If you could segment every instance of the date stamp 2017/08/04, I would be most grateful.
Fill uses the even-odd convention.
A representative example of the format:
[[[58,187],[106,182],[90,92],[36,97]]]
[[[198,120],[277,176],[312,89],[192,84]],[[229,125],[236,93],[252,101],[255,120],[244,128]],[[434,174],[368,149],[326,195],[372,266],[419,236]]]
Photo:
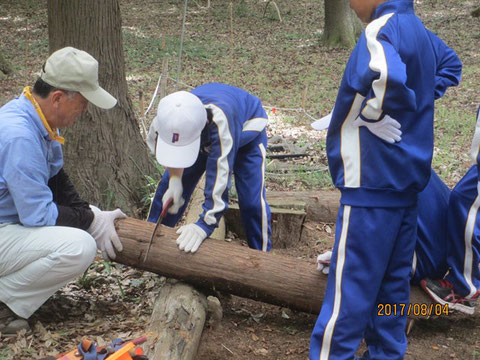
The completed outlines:
[[[448,304],[428,303],[430,304],[424,303],[411,303],[407,304],[402,303],[398,304],[377,304],[377,316],[434,316],[449,315],[449,309]]]

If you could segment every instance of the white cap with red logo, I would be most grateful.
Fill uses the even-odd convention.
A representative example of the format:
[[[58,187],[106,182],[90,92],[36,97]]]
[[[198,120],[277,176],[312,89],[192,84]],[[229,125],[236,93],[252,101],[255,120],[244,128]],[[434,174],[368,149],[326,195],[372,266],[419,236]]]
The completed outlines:
[[[183,91],[179,91],[166,96],[160,100],[158,107],[157,114],[150,127],[147,139],[147,144],[156,157],[157,161],[164,166],[174,168],[187,168],[194,164],[198,156],[200,147],[201,133],[207,122],[207,115],[205,107],[198,97],[189,92]]]

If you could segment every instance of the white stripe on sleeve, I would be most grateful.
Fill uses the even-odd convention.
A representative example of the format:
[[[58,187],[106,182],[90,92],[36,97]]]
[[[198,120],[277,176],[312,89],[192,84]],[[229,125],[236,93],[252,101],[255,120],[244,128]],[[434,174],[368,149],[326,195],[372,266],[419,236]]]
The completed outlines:
[[[222,196],[227,187],[230,174],[230,171],[228,161],[228,157],[233,145],[233,139],[229,127],[228,120],[225,114],[218,106],[211,104],[205,106],[213,111],[213,122],[217,125],[220,142],[221,154],[217,160],[217,171],[215,183],[212,191],[213,207],[205,213],[204,220],[206,224],[213,225],[217,223],[215,215],[225,209],[225,204],[222,198]]]
[[[477,118],[476,122],[475,131],[472,143],[470,155],[471,155],[473,162],[473,164],[476,164],[480,149],[480,107],[477,113]]]
[[[360,187],[361,171],[360,137],[359,132],[359,127],[353,125],[353,123],[358,116],[362,103],[365,98],[359,94],[357,94],[350,110],[342,126],[340,135],[341,139],[340,150],[341,155],[344,166],[344,187],[356,188]]]
[[[369,65],[372,71],[377,72],[380,74],[379,78],[373,81],[372,87],[375,97],[369,100],[362,112],[362,115],[368,119],[378,120],[383,112],[382,109],[387,84],[388,72],[386,57],[383,46],[377,39],[378,34],[381,29],[394,14],[393,13],[387,14],[371,22],[366,28],[365,33],[368,48],[371,58]]]
[[[243,132],[248,131],[254,131],[259,132],[263,130],[267,125],[268,121],[268,119],[264,118],[255,118],[248,120],[243,124],[243,128],[242,130]]]

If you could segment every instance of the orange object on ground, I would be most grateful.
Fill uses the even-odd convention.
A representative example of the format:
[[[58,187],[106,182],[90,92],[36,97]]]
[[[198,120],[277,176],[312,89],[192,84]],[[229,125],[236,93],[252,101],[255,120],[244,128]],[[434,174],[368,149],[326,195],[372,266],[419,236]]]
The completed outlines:
[[[136,345],[132,342],[128,342],[128,343],[124,345],[118,350],[113,354],[106,358],[106,360],[133,360],[131,355],[130,354],[130,350],[132,350],[135,346]]]

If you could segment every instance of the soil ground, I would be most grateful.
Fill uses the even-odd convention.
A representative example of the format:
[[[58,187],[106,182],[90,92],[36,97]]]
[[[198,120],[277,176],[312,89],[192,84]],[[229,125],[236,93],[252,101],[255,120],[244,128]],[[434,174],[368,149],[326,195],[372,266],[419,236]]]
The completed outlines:
[[[298,1],[276,0],[284,21],[279,22],[274,8],[265,1],[243,0],[232,2],[212,0],[209,10],[204,0],[190,2],[186,28],[180,87],[185,89],[211,81],[221,81],[242,87],[261,97],[270,115],[269,135],[287,138],[310,156],[288,161],[271,160],[267,167],[268,188],[277,190],[314,189],[331,186],[325,155],[325,134],[308,130],[311,120],[327,114],[332,108],[349,49],[323,47],[320,41],[323,30],[323,1]],[[97,260],[85,275],[56,294],[31,318],[32,332],[0,338],[0,359],[36,359],[70,349],[85,335],[101,345],[117,337],[129,338],[141,335],[147,326],[154,299],[165,279],[157,275]],[[437,102],[434,159],[433,166],[449,186],[455,185],[469,167],[468,150],[474,128],[474,115],[479,98],[480,70],[480,22],[469,14],[479,2],[460,0],[426,0],[415,2],[417,12],[426,25],[457,51],[465,66],[461,87],[449,90],[446,97]],[[221,296],[224,316],[220,324],[205,329],[197,359],[280,359],[303,360],[308,358],[309,337],[317,316],[236,297]],[[125,56],[130,92],[136,110],[139,115],[138,91],[142,90],[149,101],[161,71],[162,58],[169,57],[170,77],[175,79],[183,6],[182,1],[121,0]],[[0,105],[20,94],[23,85],[32,84],[41,65],[48,54],[46,2],[3,0],[0,4],[0,50],[15,72],[5,76],[0,73]],[[452,315],[417,322],[409,336],[407,360],[480,359],[479,331],[480,318]],[[273,249],[273,252],[309,260],[314,267],[316,254],[331,247],[335,224],[314,224],[312,234],[294,249]],[[235,239],[231,246],[245,245]],[[175,84],[169,81],[169,92]]]

